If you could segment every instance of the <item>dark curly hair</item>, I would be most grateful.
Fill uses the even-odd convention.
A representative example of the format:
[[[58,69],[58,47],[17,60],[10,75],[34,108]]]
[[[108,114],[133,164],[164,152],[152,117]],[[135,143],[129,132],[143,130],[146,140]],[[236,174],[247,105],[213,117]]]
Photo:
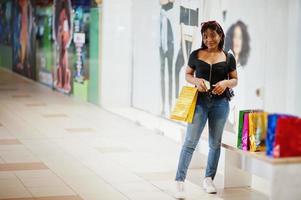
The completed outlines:
[[[238,62],[242,65],[240,66],[245,66],[248,60],[249,55],[250,51],[250,47],[249,42],[250,44],[250,38],[249,34],[247,30],[247,27],[245,23],[239,20],[235,23],[231,25],[226,34],[225,45],[225,51],[233,50],[233,44],[234,30],[237,26],[238,27],[241,29],[242,33],[242,48],[240,53]]]
[[[219,51],[220,50],[223,50],[225,35],[223,30],[221,26],[218,22],[214,21],[206,21],[208,22],[203,22],[201,25],[201,34],[203,35],[204,32],[208,29],[210,29],[217,32],[221,38],[220,42],[218,46]],[[208,48],[204,43],[203,39],[202,42],[201,49],[203,50]]]

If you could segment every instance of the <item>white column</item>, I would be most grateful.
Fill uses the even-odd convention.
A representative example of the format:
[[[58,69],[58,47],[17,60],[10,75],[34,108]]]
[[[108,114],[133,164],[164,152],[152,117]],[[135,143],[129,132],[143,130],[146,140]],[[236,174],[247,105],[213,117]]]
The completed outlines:
[[[287,33],[288,42],[287,45],[288,46],[287,51],[287,63],[286,72],[287,70],[286,77],[286,86],[285,90],[284,95],[286,102],[286,112],[298,115],[298,112],[296,107],[301,100],[298,96],[298,89],[301,93],[300,84],[300,77],[297,72],[298,69],[300,69],[300,55],[301,55],[300,50],[301,50],[300,46],[300,25],[301,21],[298,15],[300,16],[300,0],[289,0],[288,3],[288,10],[287,27],[282,27],[284,28],[283,32]],[[299,115],[301,115],[301,112],[299,112]],[[299,41],[299,43],[297,42],[295,41]]]
[[[300,65],[301,61],[301,39],[300,35],[301,31],[301,2],[297,0],[296,0],[297,4],[296,7],[298,7],[298,20],[297,24],[298,28],[298,35],[296,39],[297,42],[296,43],[298,47],[297,51],[297,55],[298,59],[297,61],[295,77],[296,83],[295,82],[296,87],[295,88],[296,98],[295,102],[296,114],[299,114],[297,115],[301,116],[301,86],[301,78],[300,80],[301,69]]]
[[[100,80],[101,84],[100,101],[101,105],[105,107],[129,107],[130,105],[131,76],[132,54],[132,44],[131,40],[132,34],[132,15],[131,11],[132,7],[132,0],[104,0],[103,2],[102,41],[102,65]]]

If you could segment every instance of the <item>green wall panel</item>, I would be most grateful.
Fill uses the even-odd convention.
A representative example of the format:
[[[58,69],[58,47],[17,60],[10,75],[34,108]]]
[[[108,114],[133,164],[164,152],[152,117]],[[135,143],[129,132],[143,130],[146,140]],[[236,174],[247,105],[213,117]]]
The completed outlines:
[[[89,74],[88,97],[88,101],[91,102],[95,104],[99,104],[99,52],[99,12],[100,12],[99,8],[91,8],[91,13],[90,18],[91,16],[90,31],[90,47],[89,51],[90,55]]]
[[[1,67],[11,70],[12,68],[12,48],[10,46],[2,45],[0,43],[0,67]]]

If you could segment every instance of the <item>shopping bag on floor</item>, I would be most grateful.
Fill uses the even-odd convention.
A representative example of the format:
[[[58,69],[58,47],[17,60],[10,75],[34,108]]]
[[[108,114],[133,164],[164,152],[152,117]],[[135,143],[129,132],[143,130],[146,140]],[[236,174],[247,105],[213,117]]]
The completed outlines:
[[[197,88],[188,86],[184,86],[181,91],[179,96],[173,109],[172,110],[170,117],[170,119],[171,119],[192,123],[193,118],[196,104],[198,92],[197,93]]]
[[[279,118],[278,120],[276,129],[275,134],[275,139],[273,151],[273,156],[276,158],[280,157],[284,157],[301,156],[301,118],[293,117],[288,117],[284,118]]]

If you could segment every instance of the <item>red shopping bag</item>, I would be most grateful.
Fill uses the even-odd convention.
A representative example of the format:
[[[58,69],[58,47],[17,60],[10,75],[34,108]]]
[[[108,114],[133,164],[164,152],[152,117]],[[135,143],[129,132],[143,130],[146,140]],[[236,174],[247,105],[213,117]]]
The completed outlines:
[[[301,156],[301,118],[294,117],[291,117],[287,118],[280,118],[277,123],[277,126],[275,134],[275,140],[273,152],[273,156],[277,158],[278,157],[286,157]]]

